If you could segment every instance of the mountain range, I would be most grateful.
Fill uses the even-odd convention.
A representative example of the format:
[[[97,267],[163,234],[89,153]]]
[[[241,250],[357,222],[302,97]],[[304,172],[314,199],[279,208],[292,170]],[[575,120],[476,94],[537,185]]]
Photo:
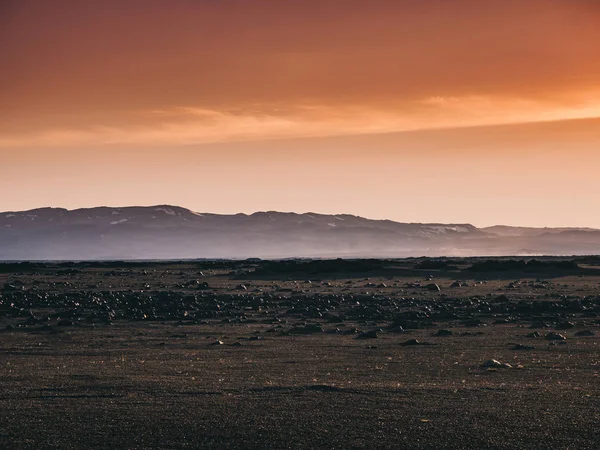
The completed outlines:
[[[71,210],[59,208],[42,208],[28,211],[0,213],[0,260],[88,260],[228,258],[297,258],[449,256],[552,255],[600,254],[600,230],[585,228],[534,228],[503,226],[478,228],[470,224],[403,223],[386,220],[373,220],[347,214],[331,215],[308,213],[259,212],[252,214],[225,215],[195,212],[181,207],[163,205],[146,207],[101,207]]]

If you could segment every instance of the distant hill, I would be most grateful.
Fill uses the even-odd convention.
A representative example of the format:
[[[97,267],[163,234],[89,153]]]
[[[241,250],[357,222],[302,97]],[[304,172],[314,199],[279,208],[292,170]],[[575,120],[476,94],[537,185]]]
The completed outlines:
[[[599,231],[591,228],[546,228],[524,227],[520,227],[500,225],[481,228],[482,232],[483,231],[501,236],[513,237],[522,236],[538,236],[544,234],[553,234],[565,232],[584,231],[582,232]]]
[[[499,226],[479,229],[469,224],[402,223],[386,220],[372,220],[345,214],[336,215],[283,213],[271,211],[251,214],[222,215],[196,212],[176,206],[163,205],[148,207],[102,207],[72,210],[57,208],[45,208],[19,212],[0,212],[0,260],[74,260],[97,259],[167,259],[212,258],[361,257],[453,256],[541,254],[600,254],[600,230],[584,229],[540,229]]]

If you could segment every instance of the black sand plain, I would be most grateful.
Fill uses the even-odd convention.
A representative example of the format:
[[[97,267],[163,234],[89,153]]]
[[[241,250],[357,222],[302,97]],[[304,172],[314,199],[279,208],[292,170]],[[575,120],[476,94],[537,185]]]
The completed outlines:
[[[0,449],[128,448],[133,449],[226,448],[384,448],[405,449],[488,448],[598,449],[600,428],[600,258],[574,258],[414,259],[392,260],[116,262],[0,264]]]

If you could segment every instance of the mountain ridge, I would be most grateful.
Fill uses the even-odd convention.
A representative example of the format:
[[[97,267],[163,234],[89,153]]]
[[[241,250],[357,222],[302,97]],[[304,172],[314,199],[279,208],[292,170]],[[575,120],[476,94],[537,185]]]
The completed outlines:
[[[345,257],[469,256],[492,256],[530,254],[547,254],[570,255],[600,253],[600,230],[588,228],[541,228],[498,226],[480,228],[468,223],[408,223],[382,219],[371,219],[349,214],[331,214],[266,211],[231,214],[200,213],[174,205],[111,207],[107,206],[73,209],[47,207],[21,211],[0,212],[0,260],[162,259],[226,258]]]

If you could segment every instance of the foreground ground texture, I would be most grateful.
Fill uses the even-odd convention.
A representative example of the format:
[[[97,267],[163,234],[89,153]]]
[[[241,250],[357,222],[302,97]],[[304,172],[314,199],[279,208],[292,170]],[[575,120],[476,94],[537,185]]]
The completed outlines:
[[[0,448],[370,448],[597,448],[600,441],[600,259],[546,259],[523,262],[504,259],[233,262],[29,264],[0,264]]]

